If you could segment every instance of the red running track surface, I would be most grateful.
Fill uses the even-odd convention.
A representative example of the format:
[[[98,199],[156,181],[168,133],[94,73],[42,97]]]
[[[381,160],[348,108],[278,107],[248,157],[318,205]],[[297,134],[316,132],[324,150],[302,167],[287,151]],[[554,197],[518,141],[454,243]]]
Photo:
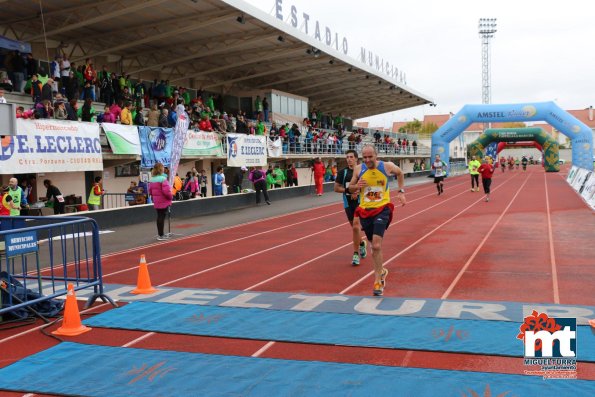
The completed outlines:
[[[485,202],[483,193],[470,192],[469,176],[447,178],[444,195],[438,196],[433,184],[418,185],[407,190],[407,206],[398,207],[392,224],[385,235],[383,250],[385,265],[390,271],[385,296],[421,298],[552,303],[595,306],[595,295],[587,293],[595,283],[595,267],[591,266],[595,257],[595,215],[566,182],[564,173],[544,173],[541,167],[529,167],[528,172],[516,171],[494,174],[491,202]],[[146,255],[153,285],[186,288],[215,288],[237,290],[371,295],[373,278],[371,255],[358,267],[351,266],[351,232],[337,194],[337,204],[308,210],[109,255],[103,258],[104,283],[135,285],[140,253]],[[383,349],[361,348],[189,336],[104,329],[96,330],[68,340],[106,345],[252,356],[508,373],[523,373],[524,367],[520,358]],[[40,333],[38,325],[3,332],[0,344],[4,352],[1,367],[59,342]],[[595,364],[580,362],[578,368],[578,378],[595,380]],[[106,305],[97,305],[89,311],[97,312],[109,309]],[[8,396],[23,393],[3,393]]]

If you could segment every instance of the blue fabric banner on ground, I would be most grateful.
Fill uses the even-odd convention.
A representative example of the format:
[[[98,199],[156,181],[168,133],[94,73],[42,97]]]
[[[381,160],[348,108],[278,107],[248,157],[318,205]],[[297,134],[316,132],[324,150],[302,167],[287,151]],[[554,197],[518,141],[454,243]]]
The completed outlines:
[[[170,165],[173,147],[173,129],[169,128],[153,127],[139,126],[139,133],[141,149],[141,168],[152,168],[156,162],[160,162],[165,166],[169,167]]]
[[[517,338],[521,324],[499,321],[462,320],[433,318],[389,317],[383,316],[267,310],[266,309],[201,306],[147,302],[135,302],[120,308],[111,310],[84,321],[88,326],[141,330],[170,333],[293,342],[316,343],[334,345],[390,348],[523,357],[524,353],[523,342]],[[577,337],[578,361],[595,361],[595,337],[588,326],[578,326]]]
[[[74,396],[105,397],[205,396],[212,397],[235,396],[289,396],[293,397],[342,396],[418,396],[514,396],[587,396],[595,393],[595,382],[582,380],[544,381],[541,377],[519,375],[365,365],[228,356],[90,345],[66,342],[24,359],[0,370],[0,389],[16,391]]]

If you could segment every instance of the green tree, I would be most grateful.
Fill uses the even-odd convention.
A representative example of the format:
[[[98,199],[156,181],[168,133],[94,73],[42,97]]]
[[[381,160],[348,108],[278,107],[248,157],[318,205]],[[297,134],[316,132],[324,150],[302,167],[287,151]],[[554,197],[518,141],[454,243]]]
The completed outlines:
[[[525,128],[528,126],[523,122],[505,122],[507,123],[503,123],[503,127],[501,128]]]
[[[435,123],[431,122],[429,123],[425,123],[423,124],[418,132],[420,139],[431,139],[431,135],[439,128]]]

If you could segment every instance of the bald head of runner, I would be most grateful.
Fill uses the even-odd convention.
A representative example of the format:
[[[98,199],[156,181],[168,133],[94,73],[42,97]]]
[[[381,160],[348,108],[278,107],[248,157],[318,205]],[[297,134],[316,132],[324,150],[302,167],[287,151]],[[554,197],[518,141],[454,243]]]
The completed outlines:
[[[372,169],[376,168],[377,160],[377,155],[376,148],[372,145],[368,144],[363,146],[362,153],[362,159],[364,163],[368,169]]]

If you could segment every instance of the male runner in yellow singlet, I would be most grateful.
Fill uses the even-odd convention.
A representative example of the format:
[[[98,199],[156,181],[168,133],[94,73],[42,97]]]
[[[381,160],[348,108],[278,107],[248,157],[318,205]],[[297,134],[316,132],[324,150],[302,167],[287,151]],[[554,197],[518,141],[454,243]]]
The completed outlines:
[[[353,176],[348,188],[351,193],[359,192],[360,196],[359,205],[354,215],[360,218],[361,226],[372,246],[375,276],[373,291],[375,296],[382,296],[388,271],[383,265],[382,244],[384,233],[392,219],[394,206],[390,201],[390,194],[388,184],[391,173],[397,177],[399,191],[396,197],[402,205],[406,204],[404,185],[404,175],[401,169],[392,162],[377,161],[377,153],[374,145],[364,145],[362,152],[363,164],[356,165],[353,172]]]

